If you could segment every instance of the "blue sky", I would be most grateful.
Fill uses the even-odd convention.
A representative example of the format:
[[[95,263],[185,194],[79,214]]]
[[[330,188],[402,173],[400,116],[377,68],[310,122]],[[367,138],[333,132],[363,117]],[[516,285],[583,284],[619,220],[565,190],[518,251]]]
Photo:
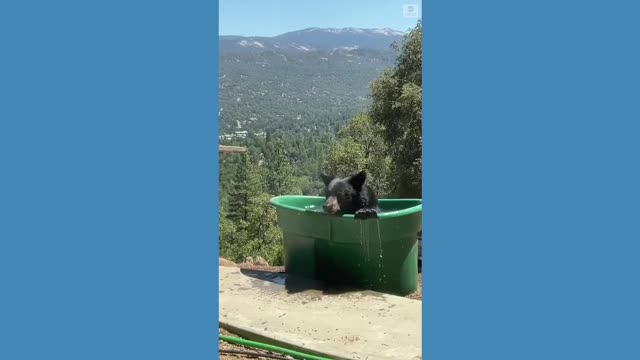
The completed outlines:
[[[311,27],[328,27],[391,28],[403,31],[416,25],[417,19],[413,18],[406,18],[403,13],[403,4],[421,5],[421,0],[219,0],[219,35],[272,36],[295,30]]]

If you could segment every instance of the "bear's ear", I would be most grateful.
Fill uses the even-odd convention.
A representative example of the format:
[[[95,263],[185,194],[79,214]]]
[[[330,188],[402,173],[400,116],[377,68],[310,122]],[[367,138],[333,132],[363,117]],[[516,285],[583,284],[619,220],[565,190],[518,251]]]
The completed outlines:
[[[359,191],[361,190],[363,186],[367,176],[365,171],[362,171],[357,174],[352,176],[349,178],[349,182],[355,189]]]
[[[324,185],[328,187],[331,182],[334,178],[334,177],[326,175],[322,173],[320,175],[324,184]]]

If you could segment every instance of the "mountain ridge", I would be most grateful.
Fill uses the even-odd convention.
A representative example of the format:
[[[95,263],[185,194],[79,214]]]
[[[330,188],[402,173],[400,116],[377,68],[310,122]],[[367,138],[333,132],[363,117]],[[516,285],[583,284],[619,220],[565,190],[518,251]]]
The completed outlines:
[[[340,28],[324,28],[312,27],[293,31],[270,37],[262,36],[219,35],[220,53],[227,53],[231,52],[238,53],[273,51],[289,53],[333,50],[338,49],[360,49],[364,48],[380,50],[388,50],[393,42],[402,42],[405,33],[391,28],[356,28],[352,27]]]
[[[377,29],[345,28],[307,28],[270,37],[255,37],[227,35],[220,37],[220,134],[225,139],[232,140],[237,136],[249,136],[266,132],[309,133],[313,131],[320,133],[332,133],[356,113],[365,111],[368,105],[371,82],[392,65],[397,54],[390,46],[395,42],[400,43],[404,38],[404,33],[389,28]]]
[[[403,35],[407,33],[405,32],[390,28],[368,28],[346,27],[339,28],[323,27],[309,27],[302,29],[289,31],[276,35],[271,36],[255,35],[220,34],[219,37],[227,37],[250,38],[273,38],[288,34],[302,32],[310,32],[314,31],[327,32],[349,32],[349,31],[358,33],[375,32],[384,32],[384,31],[392,33],[392,35]]]

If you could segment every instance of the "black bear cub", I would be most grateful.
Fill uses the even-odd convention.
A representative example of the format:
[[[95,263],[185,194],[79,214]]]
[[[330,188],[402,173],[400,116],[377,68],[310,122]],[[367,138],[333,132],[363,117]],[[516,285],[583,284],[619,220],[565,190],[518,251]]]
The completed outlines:
[[[361,219],[378,218],[378,200],[375,193],[365,185],[367,175],[364,170],[357,174],[344,178],[339,178],[320,174],[325,185],[326,202],[323,207],[326,213],[330,215],[354,214],[355,219]]]

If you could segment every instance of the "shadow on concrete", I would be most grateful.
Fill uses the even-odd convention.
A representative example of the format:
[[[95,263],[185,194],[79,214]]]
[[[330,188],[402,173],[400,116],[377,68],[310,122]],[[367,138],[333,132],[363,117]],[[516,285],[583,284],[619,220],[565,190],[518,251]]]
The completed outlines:
[[[259,270],[247,269],[240,269],[240,271],[243,275],[262,281],[268,281],[280,285],[284,285],[287,277],[285,273],[264,271]]]
[[[321,280],[311,279],[301,277],[289,276],[285,284],[286,291],[290,294],[312,291],[322,292],[325,295],[337,295],[352,292],[357,292],[362,290],[338,284],[329,284]]]
[[[329,284],[323,281],[314,279],[307,278],[288,275],[284,273],[277,273],[264,271],[245,269],[240,269],[241,273],[246,276],[262,281],[266,281],[284,286],[288,294],[293,294],[307,292],[312,292],[321,293],[324,295],[337,295],[352,292],[358,292],[363,290],[337,284]]]

